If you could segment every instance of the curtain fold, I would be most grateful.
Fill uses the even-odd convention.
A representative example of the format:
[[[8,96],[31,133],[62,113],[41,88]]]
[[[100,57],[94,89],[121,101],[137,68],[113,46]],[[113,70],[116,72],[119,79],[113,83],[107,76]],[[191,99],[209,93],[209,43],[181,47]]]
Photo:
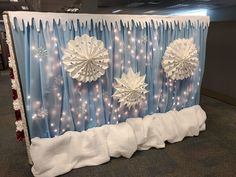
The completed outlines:
[[[207,28],[203,22],[193,26],[191,21],[186,21],[182,28],[180,23],[172,23],[169,25],[164,23],[156,25],[154,21],[140,25],[133,21],[128,25],[120,20],[120,24],[116,23],[109,24],[104,21],[97,22],[92,20],[85,23],[80,20],[79,14],[76,23],[73,21],[64,25],[53,20],[53,27],[50,27],[49,22],[41,22],[38,29],[35,19],[31,19],[33,24],[25,23],[22,28],[17,18],[14,19],[12,31],[16,55],[22,86],[28,124],[31,138],[38,137],[43,138],[54,137],[62,134],[67,131],[81,131],[106,124],[114,124],[125,121],[128,117],[144,117],[145,115],[172,110],[178,110],[198,104],[200,95],[200,87],[204,69]],[[67,47],[67,43],[74,38],[86,34],[93,36],[102,41],[109,52],[109,67],[103,76],[97,80],[90,83],[83,83],[71,78],[64,68],[62,62],[63,50]],[[199,66],[190,78],[175,81],[167,78],[165,73],[161,65],[162,58],[167,47],[171,42],[179,38],[193,38],[198,50],[199,58]],[[115,78],[120,78],[122,73],[126,73],[130,67],[136,72],[140,72],[140,75],[146,75],[145,81],[148,91],[145,101],[134,109],[129,109],[125,107],[121,107],[117,100],[113,98]],[[42,51],[39,55],[39,49]]]

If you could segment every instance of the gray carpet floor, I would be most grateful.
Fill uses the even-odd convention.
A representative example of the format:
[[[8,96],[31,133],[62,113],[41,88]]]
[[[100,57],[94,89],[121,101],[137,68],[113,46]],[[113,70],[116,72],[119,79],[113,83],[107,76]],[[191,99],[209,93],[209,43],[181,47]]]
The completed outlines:
[[[202,96],[201,101],[201,105],[207,114],[207,130],[201,133],[198,137],[190,138],[186,138],[181,142],[173,144],[167,144],[166,149],[151,149],[147,151],[136,152],[131,159],[119,158],[114,158],[109,162],[102,165],[91,167],[86,167],[73,170],[61,177],[236,177],[236,107],[226,104],[208,97]],[[15,137],[15,126],[14,124],[15,118],[13,113],[10,84],[8,74],[4,72],[5,73],[0,73],[0,177],[31,177],[31,167],[28,163],[27,159],[25,146],[24,142],[16,142]]]

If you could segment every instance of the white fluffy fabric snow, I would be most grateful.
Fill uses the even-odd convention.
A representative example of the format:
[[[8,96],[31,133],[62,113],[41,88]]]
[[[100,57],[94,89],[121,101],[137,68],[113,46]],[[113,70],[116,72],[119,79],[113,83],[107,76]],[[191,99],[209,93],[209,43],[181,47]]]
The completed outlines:
[[[159,148],[165,148],[165,141],[172,143],[182,141],[185,136],[198,136],[199,132],[206,129],[205,128],[206,113],[197,105],[178,111],[170,111],[166,113],[156,113],[152,115],[145,116],[144,118],[131,118],[126,120],[126,122],[115,125],[106,125],[94,128],[81,132],[67,132],[59,137],[51,138],[33,138],[30,150],[33,162],[32,173],[37,177],[51,177],[63,174],[68,172],[74,168],[81,168],[79,167],[98,165],[104,163],[110,160],[110,157],[118,157],[122,156],[128,158],[130,158],[136,150],[147,150],[152,147]]]

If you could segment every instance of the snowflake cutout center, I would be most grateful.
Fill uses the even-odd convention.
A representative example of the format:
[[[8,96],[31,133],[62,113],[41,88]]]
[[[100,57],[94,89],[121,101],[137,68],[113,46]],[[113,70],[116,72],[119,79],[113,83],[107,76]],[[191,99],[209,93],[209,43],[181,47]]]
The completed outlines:
[[[132,69],[130,67],[127,74],[122,74],[122,77],[120,78],[115,78],[116,82],[117,80],[117,85],[115,85],[116,92],[112,95],[119,100],[118,101],[121,103],[121,106],[125,106],[126,105],[129,109],[132,107],[134,107],[142,102],[145,98],[145,94],[148,92],[145,87],[148,85],[144,82],[145,80],[145,76],[140,76],[140,73],[134,73]]]

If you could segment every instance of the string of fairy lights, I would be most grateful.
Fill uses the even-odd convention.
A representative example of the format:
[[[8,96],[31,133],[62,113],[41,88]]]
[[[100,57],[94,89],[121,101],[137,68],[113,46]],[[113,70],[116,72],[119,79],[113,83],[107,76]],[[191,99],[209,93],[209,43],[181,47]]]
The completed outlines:
[[[47,78],[41,78],[53,85],[50,91],[54,99],[54,105],[47,107],[45,101],[38,100],[27,94],[27,100],[32,100],[27,103],[28,112],[32,112],[32,120],[37,122],[42,119],[48,119],[49,124],[52,136],[58,135],[68,130],[82,130],[86,125],[91,123],[94,126],[100,126],[104,124],[113,124],[118,123],[130,117],[136,117],[157,112],[163,112],[163,107],[171,103],[171,110],[178,110],[185,107],[189,100],[194,100],[195,90],[200,84],[200,77],[197,78],[197,83],[193,82],[187,85],[185,90],[180,92],[177,86],[179,81],[166,78],[162,68],[156,72],[156,79],[149,81],[146,75],[146,83],[152,82],[153,94],[147,92],[146,97],[141,104],[133,109],[128,109],[119,105],[118,101],[111,96],[114,91],[114,80],[110,81],[104,76],[93,83],[86,84],[75,80],[69,81],[62,69],[62,64],[59,58],[63,53],[63,48],[58,41],[57,37],[53,36],[47,44],[45,48],[41,46],[32,46],[31,50],[32,57],[42,68],[40,68],[46,72]],[[144,33],[137,37],[132,30],[124,31],[125,35],[115,28],[111,33],[112,39],[106,46],[109,51],[110,59],[110,65],[114,65],[113,71],[118,71],[119,76],[130,67],[135,67],[138,73],[138,63],[142,64],[144,71],[151,70],[155,67],[152,63],[157,52],[162,56],[164,46],[160,46],[158,39],[158,32],[152,35]],[[72,88],[67,85],[67,90],[62,91],[68,82],[72,83]],[[68,102],[70,108],[63,108],[63,102]],[[65,100],[65,92],[69,92],[68,100]],[[192,73],[191,79],[195,81],[195,73]],[[148,107],[149,105],[154,106],[151,111]],[[201,72],[200,67],[197,72]],[[110,75],[109,77],[114,77]]]

